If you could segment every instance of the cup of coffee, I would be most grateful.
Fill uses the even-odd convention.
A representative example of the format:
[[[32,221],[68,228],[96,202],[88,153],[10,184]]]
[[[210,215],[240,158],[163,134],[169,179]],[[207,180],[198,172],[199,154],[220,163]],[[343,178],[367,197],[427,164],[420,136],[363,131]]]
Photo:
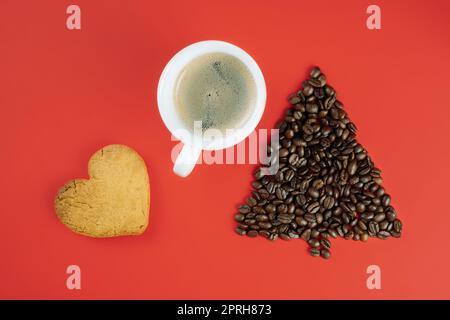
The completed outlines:
[[[175,162],[173,170],[178,175],[184,177],[190,174],[203,150],[219,150],[230,147],[244,140],[255,129],[261,118],[266,104],[266,88],[263,74],[254,59],[242,49],[232,44],[221,41],[202,41],[190,45],[178,52],[166,65],[159,79],[157,94],[158,108],[163,121],[174,137],[183,142],[183,147]]]

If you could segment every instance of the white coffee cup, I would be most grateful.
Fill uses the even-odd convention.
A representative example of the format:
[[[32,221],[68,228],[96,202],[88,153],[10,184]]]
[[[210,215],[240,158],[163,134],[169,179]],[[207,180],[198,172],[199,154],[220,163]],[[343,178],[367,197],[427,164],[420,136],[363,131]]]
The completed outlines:
[[[163,121],[168,129],[176,139],[181,140],[184,145],[175,162],[173,170],[178,176],[185,177],[191,173],[200,155],[202,150],[219,150],[230,147],[242,141],[255,129],[261,118],[265,107],[266,99],[266,88],[263,75],[257,64],[251,56],[240,48],[232,44],[221,41],[209,40],[211,41],[203,41],[192,44],[179,51],[166,65],[160,77],[157,92],[157,98],[159,111]],[[174,89],[179,75],[186,65],[196,58],[207,53],[223,53],[231,55],[239,59],[249,70],[255,83],[256,91],[254,99],[254,106],[248,119],[238,130],[234,130],[233,133],[211,140],[200,139],[189,130],[184,123],[177,112],[174,99]]]

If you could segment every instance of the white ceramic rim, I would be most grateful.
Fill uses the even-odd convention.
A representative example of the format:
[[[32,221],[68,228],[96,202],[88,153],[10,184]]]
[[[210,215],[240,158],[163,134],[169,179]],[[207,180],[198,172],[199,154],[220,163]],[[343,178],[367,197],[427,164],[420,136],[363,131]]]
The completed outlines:
[[[197,57],[207,53],[215,53],[217,52],[229,54],[241,60],[248,68],[255,82],[256,88],[256,93],[255,106],[253,111],[246,123],[232,134],[228,134],[222,139],[216,139],[210,142],[202,141],[202,149],[207,150],[218,150],[230,147],[244,140],[255,129],[259,122],[265,109],[266,99],[266,87],[263,75],[259,67],[253,58],[242,49],[230,43],[216,40],[208,40],[191,44],[175,54],[165,67],[160,77],[157,92],[157,101],[160,114],[164,123],[170,132],[179,140],[183,141],[183,136],[177,134],[177,129],[184,128],[188,130],[177,114],[173,97],[174,87],[180,73],[187,64]]]

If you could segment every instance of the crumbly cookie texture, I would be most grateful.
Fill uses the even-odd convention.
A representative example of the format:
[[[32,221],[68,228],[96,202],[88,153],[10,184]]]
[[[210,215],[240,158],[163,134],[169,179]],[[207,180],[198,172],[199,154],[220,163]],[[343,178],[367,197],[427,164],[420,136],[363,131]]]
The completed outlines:
[[[110,237],[142,234],[147,228],[149,216],[150,196],[150,185],[146,166],[144,161],[136,151],[124,145],[108,145],[96,152],[90,159],[88,165],[89,179],[74,179],[63,186],[56,195],[55,204],[56,213],[61,222],[74,232],[91,237]]]

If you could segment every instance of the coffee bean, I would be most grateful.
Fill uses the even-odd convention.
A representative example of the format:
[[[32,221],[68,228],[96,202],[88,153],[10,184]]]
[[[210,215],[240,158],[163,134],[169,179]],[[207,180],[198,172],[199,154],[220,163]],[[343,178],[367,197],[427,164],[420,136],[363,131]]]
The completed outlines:
[[[310,77],[315,79],[319,77],[321,75],[321,71],[319,67],[313,67],[310,73]]]
[[[321,82],[321,86],[325,86],[327,78],[326,77],[324,74],[321,74],[316,78]]]
[[[274,233],[271,233],[269,237],[269,240],[274,241],[278,239],[278,234]]]
[[[259,193],[260,198],[265,199],[267,199],[270,195],[268,191],[266,189],[262,188],[258,190],[258,195]]]
[[[284,148],[283,148],[279,150],[279,157],[283,158],[289,155],[289,153],[288,149]]]
[[[250,237],[256,237],[258,235],[258,231],[254,230],[251,230],[247,232],[247,236]]]
[[[265,229],[270,229],[272,226],[273,225],[269,222],[259,222],[258,225],[260,228]]]
[[[317,113],[319,110],[319,108],[317,104],[311,103],[307,103],[306,106],[306,111],[309,113]]]
[[[261,185],[263,184],[257,181],[254,181],[252,184],[252,186],[256,189],[258,189],[262,188],[263,185]]]
[[[383,213],[378,213],[380,214],[375,215],[373,219],[376,222],[380,222],[384,220],[385,218],[385,214]]]
[[[276,211],[276,206],[272,204],[268,204],[267,206],[266,204],[265,210],[269,213],[275,213]]]
[[[379,233],[377,234],[379,238],[385,240],[383,239],[387,239],[390,235],[391,234],[387,231],[379,231],[381,232],[377,232]]]
[[[385,207],[389,206],[391,199],[389,195],[385,194],[382,198],[382,205]]]
[[[288,206],[285,204],[281,204],[277,206],[277,211],[279,214],[283,214],[287,213],[288,209]]]
[[[402,225],[401,221],[397,219],[398,220],[394,220],[393,225],[393,229],[394,227],[395,232],[400,233],[401,233],[402,229]]]
[[[323,205],[325,209],[330,209],[334,206],[335,202],[334,198],[331,196],[326,196],[324,200]]]
[[[257,200],[255,198],[251,197],[249,199],[248,197],[247,204],[251,207],[252,207],[256,205],[257,204]]]
[[[299,158],[298,154],[293,153],[295,154],[291,154],[288,160],[289,164],[294,166],[297,165],[300,157]]]
[[[314,88],[308,84],[308,85],[303,88],[303,93],[305,97],[307,97],[313,94],[314,90]]]
[[[328,233],[329,233],[331,237],[336,238],[338,237],[338,234],[336,230],[332,229],[328,229]]]
[[[246,219],[242,222],[246,225],[251,225],[256,223],[256,220],[254,219]]]
[[[294,134],[294,131],[291,129],[288,130],[287,129],[284,135],[285,137],[289,139],[293,138]]]
[[[282,233],[278,235],[280,236],[279,237],[283,240],[288,241],[292,239],[287,235],[283,233]]]
[[[321,238],[320,243],[324,248],[329,249],[331,248],[331,242],[327,239],[322,239]]]
[[[314,202],[312,203],[307,207],[307,211],[311,214],[315,214],[316,213],[320,210],[320,206],[319,202]]]
[[[269,238],[270,234],[271,233],[266,230],[260,230],[258,233],[259,235],[265,238]]]
[[[320,256],[321,252],[319,249],[315,248],[311,248],[309,251],[311,256],[316,257]]]
[[[269,220],[269,217],[267,215],[259,214],[260,215],[256,215],[255,220],[259,222],[265,222]]]
[[[245,214],[250,212],[251,210],[249,206],[247,205],[243,205],[239,207],[239,212]]]
[[[365,203],[359,202],[356,205],[356,211],[359,213],[363,213],[366,209],[365,205],[363,204]]]
[[[291,95],[289,98],[289,102],[292,104],[296,104],[300,102],[301,101],[300,97],[299,97],[296,95]]]
[[[246,233],[246,231],[238,227],[235,229],[235,232],[240,235],[245,235]]]
[[[356,173],[357,169],[357,160],[355,159],[353,160],[352,160],[349,164],[347,169],[349,174],[352,175],[354,175]]]
[[[314,248],[318,248],[320,245],[321,244],[319,240],[315,239],[310,239],[308,242],[309,245]]]
[[[319,196],[319,191],[317,189],[313,188],[309,188],[308,190],[308,194],[313,198],[317,199]]]
[[[308,241],[310,239],[311,233],[311,229],[306,229],[306,231],[305,229],[301,235],[301,238],[305,240],[306,241]]]
[[[320,252],[321,257],[323,257],[325,259],[329,259],[331,256],[331,254],[329,250],[327,249],[321,249]]]
[[[365,221],[359,220],[358,223],[358,227],[362,230],[367,230],[367,225],[363,222]]]

